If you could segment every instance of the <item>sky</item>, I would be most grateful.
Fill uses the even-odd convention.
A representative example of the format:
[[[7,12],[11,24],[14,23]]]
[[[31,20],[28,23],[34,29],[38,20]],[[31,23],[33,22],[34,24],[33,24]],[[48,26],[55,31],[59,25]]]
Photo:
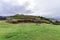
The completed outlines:
[[[18,14],[22,14],[31,15],[42,16],[55,18],[56,17],[60,17],[60,0],[0,0],[0,15],[3,16],[8,16]]]

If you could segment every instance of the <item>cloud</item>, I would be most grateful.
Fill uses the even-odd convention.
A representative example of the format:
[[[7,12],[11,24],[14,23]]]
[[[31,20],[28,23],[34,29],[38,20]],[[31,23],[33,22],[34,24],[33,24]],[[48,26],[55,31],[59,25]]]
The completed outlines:
[[[18,13],[19,14],[24,13],[22,14],[35,15],[43,16],[50,17],[60,17],[60,0],[0,0],[0,15],[13,15]]]
[[[5,0],[0,0],[0,15],[4,16],[13,15],[18,13],[19,14],[24,13],[22,14],[27,14],[32,13],[32,10],[27,8],[29,7],[29,3],[26,1],[28,0],[23,1],[23,0],[22,1],[20,0],[20,1],[24,3],[21,3],[21,6],[20,3],[18,3],[19,0],[12,0],[14,1],[10,0],[7,0],[3,1]]]
[[[60,0],[35,0],[36,6],[34,8],[35,13],[32,14],[35,15],[44,16],[51,17],[60,17],[59,14],[60,16]]]

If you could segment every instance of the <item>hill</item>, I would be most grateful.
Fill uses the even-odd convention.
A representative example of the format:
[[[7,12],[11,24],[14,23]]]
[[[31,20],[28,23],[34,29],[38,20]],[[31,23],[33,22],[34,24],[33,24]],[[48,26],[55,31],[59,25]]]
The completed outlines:
[[[0,20],[5,20],[9,23],[17,24],[18,23],[45,23],[49,24],[60,25],[60,20],[56,20],[51,18],[46,18],[41,16],[37,16],[27,15],[20,14],[22,15],[17,14],[13,16],[8,16],[4,17],[0,16]]]
[[[41,16],[31,16],[31,15],[19,15],[19,14],[17,14],[13,16],[9,16],[7,17],[7,20],[17,20],[17,21],[19,20],[23,22],[23,21],[28,21],[28,22],[35,22],[35,21],[39,21],[41,23],[41,22],[44,23],[45,22],[45,23],[50,23],[52,21],[49,19],[48,18],[42,17]],[[22,21],[22,20],[24,20]]]

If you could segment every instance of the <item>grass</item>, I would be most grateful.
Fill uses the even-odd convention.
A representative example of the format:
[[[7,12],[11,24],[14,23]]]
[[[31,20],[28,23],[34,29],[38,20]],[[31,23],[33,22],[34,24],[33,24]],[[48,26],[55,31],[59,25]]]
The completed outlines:
[[[3,21],[0,21],[0,40],[60,40],[60,25],[56,25],[48,24],[41,24],[37,25],[33,23],[26,23],[14,24],[10,24]]]

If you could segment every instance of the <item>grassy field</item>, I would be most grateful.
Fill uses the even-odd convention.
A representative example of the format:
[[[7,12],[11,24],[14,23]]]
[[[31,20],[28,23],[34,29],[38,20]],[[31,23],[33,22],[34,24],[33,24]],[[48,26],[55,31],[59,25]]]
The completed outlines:
[[[0,21],[0,40],[60,40],[60,26],[59,25],[45,24],[41,24],[37,25],[33,23],[26,23],[14,24],[10,24],[3,21]]]

